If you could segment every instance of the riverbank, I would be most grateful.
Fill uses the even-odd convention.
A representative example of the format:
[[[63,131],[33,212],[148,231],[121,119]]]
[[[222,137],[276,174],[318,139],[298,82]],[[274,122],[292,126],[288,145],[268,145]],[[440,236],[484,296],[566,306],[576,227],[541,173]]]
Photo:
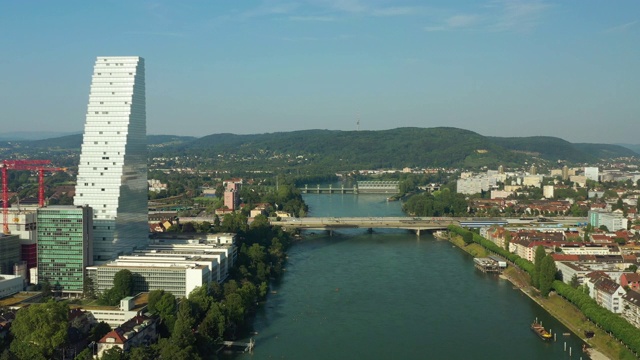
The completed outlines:
[[[509,281],[544,309],[551,315],[572,331],[577,336],[590,346],[587,352],[590,358],[596,360],[619,359],[637,359],[631,352],[610,336],[585,318],[583,314],[572,304],[561,297],[552,292],[548,298],[539,297],[537,289],[529,285],[530,279],[527,273],[511,265],[501,276],[503,278]],[[465,245],[464,242],[460,236],[450,236],[449,241],[457,247],[473,256],[481,256],[478,247],[482,248],[486,252],[484,248],[478,244]],[[590,330],[594,332],[595,337],[588,339],[584,336],[584,330]]]

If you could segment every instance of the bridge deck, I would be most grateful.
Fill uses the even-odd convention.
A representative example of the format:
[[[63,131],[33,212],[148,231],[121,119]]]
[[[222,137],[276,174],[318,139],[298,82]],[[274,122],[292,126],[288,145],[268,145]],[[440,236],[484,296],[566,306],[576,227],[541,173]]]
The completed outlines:
[[[291,229],[309,229],[332,230],[343,228],[392,228],[414,230],[420,230],[443,229],[452,224],[459,224],[458,220],[453,218],[413,217],[321,217],[309,217],[305,218],[282,218],[281,220],[271,219],[269,223]]]

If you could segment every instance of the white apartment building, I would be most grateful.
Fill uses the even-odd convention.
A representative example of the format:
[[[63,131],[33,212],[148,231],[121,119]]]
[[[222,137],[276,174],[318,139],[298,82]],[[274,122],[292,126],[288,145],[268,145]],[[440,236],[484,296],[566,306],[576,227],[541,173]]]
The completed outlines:
[[[622,317],[637,328],[640,328],[640,293],[633,291],[629,291],[623,296],[622,311]]]
[[[599,168],[597,167],[585,167],[584,170],[584,176],[589,180],[598,181],[599,177]]]
[[[146,128],[145,77],[144,58],[135,57],[98,57],[95,64],[92,80],[80,158],[74,204],[78,206],[90,205],[94,211],[94,259],[99,261],[113,259],[118,255],[146,245],[148,236],[147,217],[147,161]]]

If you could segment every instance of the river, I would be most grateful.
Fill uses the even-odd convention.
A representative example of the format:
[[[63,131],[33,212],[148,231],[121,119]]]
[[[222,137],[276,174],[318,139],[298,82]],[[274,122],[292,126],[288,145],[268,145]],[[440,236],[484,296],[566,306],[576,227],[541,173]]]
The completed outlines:
[[[475,269],[471,257],[448,242],[434,239],[430,234],[417,235],[401,230],[375,230],[371,235],[363,229],[337,231],[331,238],[323,232],[305,234],[305,238],[290,249],[285,275],[278,284],[273,284],[265,306],[259,310],[254,323],[256,345],[253,354],[240,354],[239,359],[567,359],[588,359],[581,351],[582,342],[573,334],[565,336],[568,330],[509,282],[494,275],[484,274]],[[306,194],[304,198],[310,208],[309,216],[402,216],[400,202],[387,202],[383,195]],[[535,318],[542,320],[545,327],[557,332],[557,342],[543,342],[528,328]],[[573,356],[569,357],[569,347]]]

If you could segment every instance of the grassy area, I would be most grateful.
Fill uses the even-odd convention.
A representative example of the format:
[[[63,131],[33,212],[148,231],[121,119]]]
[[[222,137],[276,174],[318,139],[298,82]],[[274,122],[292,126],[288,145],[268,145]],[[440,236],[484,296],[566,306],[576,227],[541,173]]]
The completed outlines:
[[[460,248],[464,251],[475,257],[485,257],[488,255],[488,251],[483,247],[477,243],[473,243],[466,246],[461,236],[453,236],[450,240],[452,243]]]

